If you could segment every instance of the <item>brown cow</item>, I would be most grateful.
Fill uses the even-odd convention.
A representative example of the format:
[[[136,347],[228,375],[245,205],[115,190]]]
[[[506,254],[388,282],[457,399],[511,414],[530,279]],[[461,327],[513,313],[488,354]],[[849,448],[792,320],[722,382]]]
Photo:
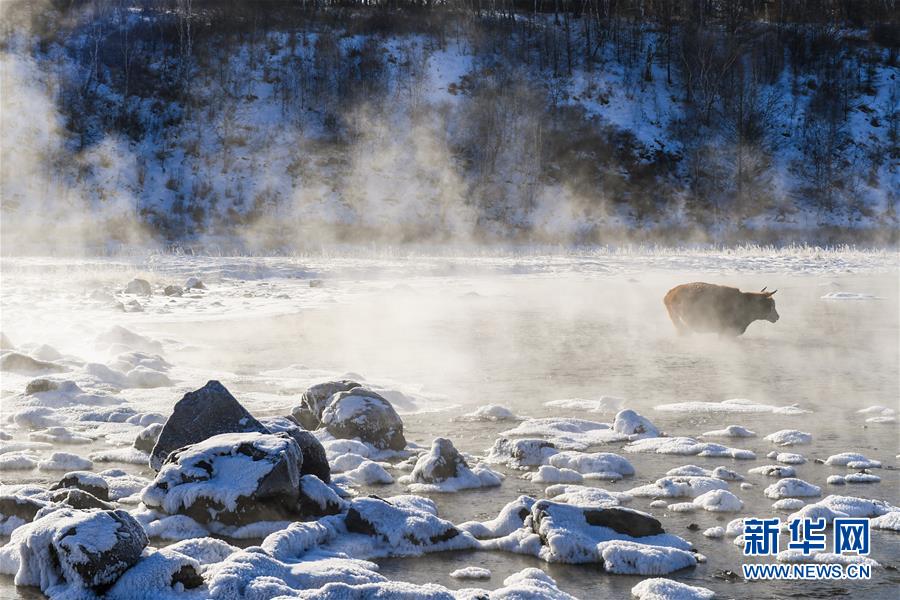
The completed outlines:
[[[764,319],[774,323],[779,319],[772,297],[776,291],[767,292],[765,286],[761,292],[742,292],[736,288],[700,282],[678,285],[667,293],[664,300],[669,315],[679,334],[694,332],[714,332],[724,335],[737,336],[743,334],[752,321]]]

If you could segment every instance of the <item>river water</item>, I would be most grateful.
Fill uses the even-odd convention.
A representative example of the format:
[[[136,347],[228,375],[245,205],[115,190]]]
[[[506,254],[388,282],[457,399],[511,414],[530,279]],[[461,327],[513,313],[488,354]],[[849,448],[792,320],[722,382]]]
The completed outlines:
[[[668,531],[692,541],[708,562],[669,577],[715,590],[722,597],[892,597],[900,580],[900,537],[894,532],[874,531],[872,557],[883,565],[868,582],[735,583],[715,576],[725,570],[739,571],[744,557],[731,538],[707,539],[700,532],[740,516],[787,516],[774,511],[762,490],[774,481],[746,470],[772,461],[764,456],[775,447],[762,436],[783,428],[812,432],[812,444],[791,449],[809,458],[796,475],[830,493],[880,499],[900,505],[899,424],[868,422],[858,411],[878,404],[900,411],[900,295],[896,254],[749,252],[742,253],[530,255],[454,257],[297,257],[289,259],[220,259],[176,256],[109,260],[6,259],[3,264],[2,329],[17,344],[46,344],[82,360],[102,360],[93,338],[114,323],[161,341],[174,386],[120,392],[128,402],[165,413],[183,392],[218,378],[255,414],[287,414],[309,382],[351,373],[401,390],[406,439],[426,446],[436,436],[449,437],[461,451],[480,456],[512,422],[462,422],[455,418],[484,404],[501,404],[521,416],[575,417],[610,422],[614,414],[547,407],[546,401],[616,396],[668,434],[691,436],[737,423],[757,432],[759,437],[717,441],[756,452],[755,461],[625,453],[637,470],[634,478],[592,484],[619,492],[656,480],[670,469],[690,463],[711,469],[722,464],[745,475],[754,488],[729,487],[745,502],[742,513],[671,513],[649,507],[650,499],[637,498],[628,506],[653,513]],[[499,587],[505,576],[532,565],[554,576],[560,588],[581,598],[622,598],[642,578],[604,574],[596,566],[550,565],[531,557],[495,552],[456,552],[380,561],[382,573],[391,579],[438,583],[453,588],[473,586],[448,577],[451,571],[470,564],[491,568],[494,577],[478,587]],[[743,337],[676,336],[661,301],[673,284],[699,280],[734,285],[746,290],[777,289],[778,323],[754,322]],[[506,503],[525,493],[541,498],[545,486],[520,478],[521,472],[497,468],[508,476],[501,487],[432,496],[443,517],[455,522],[492,519]],[[115,290],[137,273],[160,285],[198,274],[210,288],[202,297],[171,300],[154,295],[139,313],[122,313],[86,296],[95,289]],[[658,411],[660,405],[690,401],[717,402],[734,397],[772,405],[796,405],[812,412],[798,416]],[[848,471],[814,462],[849,450],[883,462],[880,483],[829,486],[826,477]],[[4,373],[2,380],[4,426],[26,379]],[[60,475],[33,471],[1,472],[3,483],[52,482]],[[14,589],[9,576],[0,578],[0,596],[35,595],[35,590]],[[359,490],[383,496],[405,492],[394,483]],[[835,292],[863,294],[859,299],[822,299]],[[146,476],[152,473],[137,465],[108,464]],[[76,451],[85,455],[108,444],[99,440]],[[621,453],[622,443],[593,449]],[[309,279],[322,279],[323,286],[309,287]],[[17,440],[26,433],[9,428]]]

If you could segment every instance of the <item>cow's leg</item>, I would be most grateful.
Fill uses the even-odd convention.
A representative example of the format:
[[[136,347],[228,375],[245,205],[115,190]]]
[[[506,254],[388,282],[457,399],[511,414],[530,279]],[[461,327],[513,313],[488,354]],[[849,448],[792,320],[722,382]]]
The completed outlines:
[[[680,336],[688,335],[690,331],[686,324],[685,324],[676,310],[670,303],[666,303],[666,306],[669,317],[676,329],[677,334]]]

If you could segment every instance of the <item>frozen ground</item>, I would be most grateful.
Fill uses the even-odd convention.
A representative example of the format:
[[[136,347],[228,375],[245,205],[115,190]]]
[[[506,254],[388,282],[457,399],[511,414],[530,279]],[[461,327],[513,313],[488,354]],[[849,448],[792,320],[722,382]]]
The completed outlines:
[[[484,405],[502,405],[519,418],[578,418],[610,424],[613,441],[583,449],[624,455],[636,471],[615,481],[586,478],[583,484],[621,493],[662,479],[671,470],[692,464],[710,473],[722,465],[746,478],[724,484],[744,504],[739,512],[667,508],[654,497],[635,497],[627,506],[656,515],[666,530],[692,542],[708,562],[666,576],[729,597],[851,594],[851,586],[840,583],[733,583],[716,575],[739,570],[743,558],[732,537],[705,537],[703,532],[740,516],[781,515],[763,491],[778,480],[749,469],[778,462],[771,451],[801,453],[808,462],[793,465],[796,478],[821,488],[821,496],[800,498],[811,504],[834,494],[899,502],[897,409],[900,396],[897,253],[792,249],[771,251],[750,248],[723,252],[666,251],[452,255],[346,252],[337,255],[267,258],[217,258],[174,255],[83,260],[48,258],[2,259],[2,331],[20,351],[63,366],[48,379],[75,381],[92,411],[127,406],[142,412],[141,427],[168,413],[182,394],[217,378],[256,416],[286,415],[309,384],[353,374],[384,393],[403,416],[407,440],[427,448],[435,437],[449,438],[461,452],[483,457],[500,433],[519,427],[519,421],[458,419]],[[2,441],[4,465],[24,467],[0,471],[2,483],[53,483],[67,470],[120,468],[129,473],[152,477],[145,465],[124,462],[140,425],[121,423],[85,427],[65,399],[28,411],[23,389],[36,376],[2,372],[0,428],[13,439]],[[453,590],[474,585],[450,573],[474,565],[491,570],[491,578],[476,586],[493,590],[522,568],[539,567],[554,578],[562,590],[581,598],[627,597],[641,576],[603,574],[596,566],[547,563],[529,555],[457,549],[416,558],[379,558],[380,573],[391,580],[440,584]],[[730,341],[713,336],[675,337],[661,298],[673,284],[699,280],[731,284],[747,290],[775,289],[780,321],[754,323],[743,337]],[[522,493],[543,499],[547,484],[521,477],[527,472],[491,464],[507,477],[500,486],[432,495],[441,517],[455,523],[490,520]],[[603,397],[618,398],[665,434],[754,452],[754,460],[622,450],[630,442],[612,427],[620,402],[599,402]],[[881,464],[878,483],[828,484],[829,477],[857,472],[843,459],[821,462],[847,451]],[[887,568],[900,564],[900,542],[895,531],[874,531],[872,558]],[[876,570],[870,583],[853,583],[852,597],[884,598],[900,579],[890,568]],[[388,469],[395,483],[360,485],[357,491],[386,497],[407,492],[398,469]],[[765,437],[786,429],[812,434],[809,443],[781,448]],[[164,297],[163,285],[182,285],[196,275],[208,289]],[[135,276],[149,280],[155,292],[148,298],[120,293]],[[757,433],[755,437],[704,436],[736,425]],[[34,589],[13,591],[11,577],[0,577],[0,596],[35,595]],[[119,303],[138,302],[142,312],[122,312]],[[692,497],[664,498],[666,504],[692,503]],[[123,483],[121,498],[136,493]],[[793,406],[800,410],[752,409]],[[89,468],[74,458],[93,459]],[[115,325],[144,337],[128,336]]]

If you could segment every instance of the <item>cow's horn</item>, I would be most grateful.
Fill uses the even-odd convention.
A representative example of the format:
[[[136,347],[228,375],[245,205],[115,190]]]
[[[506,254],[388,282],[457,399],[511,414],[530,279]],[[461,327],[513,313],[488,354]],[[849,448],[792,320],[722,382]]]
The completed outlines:
[[[764,289],[763,287],[760,293],[762,293],[766,291],[767,287],[768,286],[764,286]]]
[[[771,296],[775,294],[778,290],[777,289],[767,293],[767,295],[771,297]]]

